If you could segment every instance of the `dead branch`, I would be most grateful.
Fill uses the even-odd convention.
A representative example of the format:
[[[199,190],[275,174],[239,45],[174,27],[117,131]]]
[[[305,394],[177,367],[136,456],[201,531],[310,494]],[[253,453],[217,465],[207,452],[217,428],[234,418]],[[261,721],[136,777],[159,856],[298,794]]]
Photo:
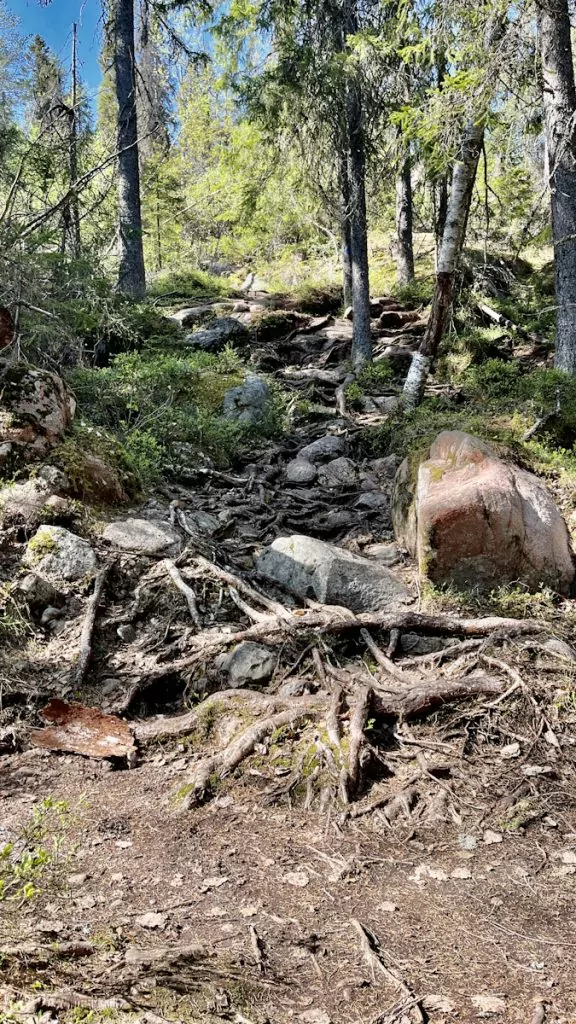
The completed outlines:
[[[177,588],[185,597],[191,617],[197,629],[202,629],[202,624],[197,605],[195,592],[189,585],[185,583],[178,569],[172,560],[166,559],[164,563],[169,576]]]
[[[102,568],[96,577],[93,592],[88,601],[80,641],[79,660],[73,672],[72,682],[74,686],[79,686],[84,680],[92,654],[92,639],[98,610],[98,606],[112,563]]]
[[[221,751],[205,758],[197,764],[188,785],[190,790],[184,800],[184,807],[188,809],[202,802],[210,792],[214,779],[220,781],[240,765],[242,761],[253,753],[255,746],[275,730],[288,726],[295,726],[307,719],[313,720],[318,716],[320,709],[317,701],[309,698],[300,698],[300,708],[293,707],[260,720],[246,729]],[[325,709],[324,701],[321,710]]]

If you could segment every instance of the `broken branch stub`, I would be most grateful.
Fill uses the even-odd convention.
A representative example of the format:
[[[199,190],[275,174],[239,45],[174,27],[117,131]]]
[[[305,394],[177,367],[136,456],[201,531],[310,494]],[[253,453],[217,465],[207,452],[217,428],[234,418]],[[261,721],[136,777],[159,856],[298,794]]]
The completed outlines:
[[[78,703],[69,703],[54,697],[40,712],[41,718],[48,724],[45,728],[32,730],[29,735],[30,741],[35,745],[51,750],[77,753],[96,758],[121,757],[134,757],[136,750],[133,735],[127,723],[116,716],[105,714],[95,708],[90,708]]]

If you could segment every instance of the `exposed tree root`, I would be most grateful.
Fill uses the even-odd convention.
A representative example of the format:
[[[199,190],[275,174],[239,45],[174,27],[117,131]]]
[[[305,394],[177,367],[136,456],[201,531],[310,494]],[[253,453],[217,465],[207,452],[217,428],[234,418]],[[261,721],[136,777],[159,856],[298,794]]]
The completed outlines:
[[[409,985],[402,977],[398,968],[395,964],[386,963],[387,958],[378,941],[377,937],[356,918],[352,918],[350,922],[359,937],[362,954],[371,970],[374,981],[379,973],[405,996],[409,1002],[412,1019],[420,1024],[425,1024],[426,1018],[418,999]]]
[[[350,802],[358,793],[361,783],[361,756],[365,741],[365,730],[371,703],[372,692],[368,687],[359,691],[355,702],[351,710],[349,734],[349,752],[347,769],[342,769],[346,774],[341,783],[340,790],[342,795],[346,797],[346,802]]]
[[[293,707],[261,720],[246,729],[223,750],[204,759],[196,765],[189,785],[190,789],[184,799],[184,807],[188,809],[203,801],[210,791],[214,783],[222,779],[235,769],[247,757],[253,753],[255,746],[277,729],[290,725],[296,725],[307,719],[312,720],[318,717],[321,709],[317,702],[304,698],[300,698],[302,703],[299,708]],[[325,710],[325,703],[321,708]]]
[[[172,560],[166,559],[164,563],[169,576],[177,588],[185,597],[191,617],[198,630],[202,629],[202,624],[198,610],[195,593],[191,587],[185,583],[178,569]]]
[[[392,613],[372,612],[355,615],[346,609],[326,606],[320,609],[289,611],[284,609],[285,617],[271,616],[245,629],[231,633],[213,629],[203,631],[190,638],[189,647],[190,653],[184,657],[151,669],[145,680],[140,682],[137,692],[145,689],[164,677],[193,668],[200,661],[204,662],[229,646],[248,640],[277,645],[296,635],[309,631],[317,633],[337,633],[368,627],[389,631],[396,629],[412,630],[428,635],[485,637],[497,631],[511,636],[544,632],[548,628],[545,623],[534,620],[523,620],[494,617],[475,619],[460,619],[451,616],[431,615],[409,611]],[[129,702],[124,709],[129,709]]]
[[[112,562],[102,568],[96,577],[93,591],[88,601],[80,642],[79,659],[72,676],[72,682],[74,686],[80,685],[84,680],[92,655],[92,640],[98,609],[98,605],[108,576],[112,566]]]

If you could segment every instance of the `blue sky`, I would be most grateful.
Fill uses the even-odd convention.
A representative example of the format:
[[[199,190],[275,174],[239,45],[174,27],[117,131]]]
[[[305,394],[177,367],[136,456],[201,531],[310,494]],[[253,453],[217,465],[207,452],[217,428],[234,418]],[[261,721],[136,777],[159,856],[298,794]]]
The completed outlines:
[[[7,0],[6,9],[12,12],[19,19],[21,32],[26,36],[40,35],[58,56],[67,70],[70,66],[72,30],[72,24],[76,21],[78,25],[78,52],[79,74],[84,83],[91,98],[94,99],[101,76],[98,60],[100,45],[101,14],[102,8],[100,0],[53,0],[48,6],[44,6],[37,0]]]

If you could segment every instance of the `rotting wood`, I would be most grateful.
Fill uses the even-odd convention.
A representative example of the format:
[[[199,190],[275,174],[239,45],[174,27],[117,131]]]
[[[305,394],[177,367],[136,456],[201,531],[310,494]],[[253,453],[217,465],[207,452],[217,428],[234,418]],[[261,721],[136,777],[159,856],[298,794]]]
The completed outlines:
[[[80,639],[79,658],[72,675],[72,684],[77,687],[83,683],[92,655],[92,640],[100,599],[102,595],[106,581],[112,567],[112,562],[102,568],[95,579],[94,588],[88,602]]]
[[[48,723],[45,728],[30,730],[29,740],[35,745],[51,750],[69,751],[97,758],[120,757],[127,757],[130,764],[135,755],[136,750],[133,737],[128,724],[116,716],[102,713],[99,709],[73,702],[69,703],[58,698],[52,698],[40,713],[43,720]]]

